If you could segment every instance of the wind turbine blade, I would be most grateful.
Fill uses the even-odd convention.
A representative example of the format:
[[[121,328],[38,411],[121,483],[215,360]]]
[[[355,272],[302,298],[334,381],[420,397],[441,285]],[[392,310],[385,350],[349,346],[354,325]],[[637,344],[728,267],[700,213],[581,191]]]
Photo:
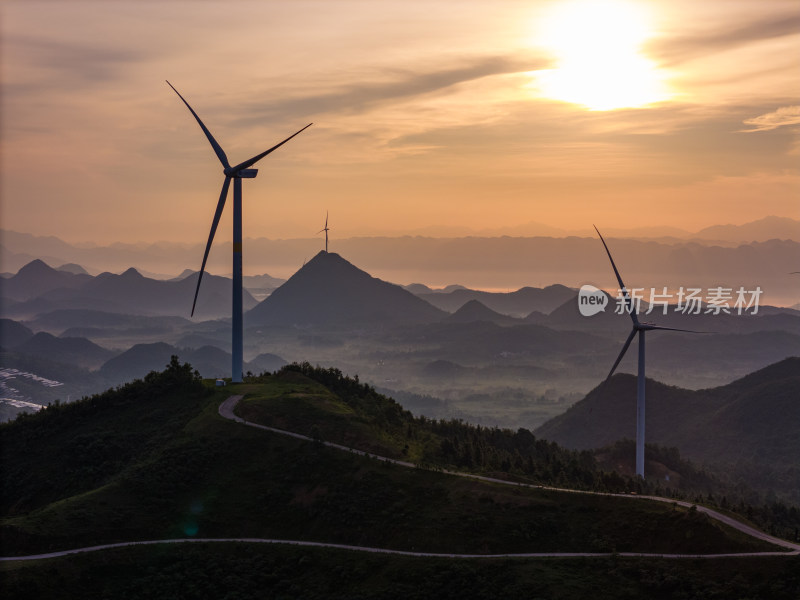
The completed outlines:
[[[188,108],[197,121],[210,143],[220,161],[225,169],[230,168],[227,156],[210,132],[196,113],[188,103],[169,81],[166,81]]]
[[[635,325],[639,324],[635,308],[626,287],[623,282],[619,272],[614,262],[611,254],[605,241],[596,226],[593,225],[604,246],[611,263],[621,290],[625,297],[629,312],[630,315]]]
[[[209,236],[205,250],[199,275],[191,313],[192,317],[194,312],[202,278],[212,242],[222,214],[230,185],[231,177],[226,177],[224,181],[212,224]]]
[[[235,172],[248,168],[287,142],[312,125],[314,123],[310,123],[298,131],[281,142],[260,154],[253,157],[233,167],[232,171]]]
[[[326,215],[325,228],[324,230],[327,230],[328,224],[328,211],[326,211]]]
[[[614,364],[611,369],[606,379],[606,381],[611,378],[611,377],[619,364],[637,332],[636,328],[633,328],[624,345]]]
[[[647,327],[647,329],[658,330],[665,330],[682,332],[695,333],[705,334],[706,333],[715,333],[713,332],[705,331],[689,330],[653,325]]]

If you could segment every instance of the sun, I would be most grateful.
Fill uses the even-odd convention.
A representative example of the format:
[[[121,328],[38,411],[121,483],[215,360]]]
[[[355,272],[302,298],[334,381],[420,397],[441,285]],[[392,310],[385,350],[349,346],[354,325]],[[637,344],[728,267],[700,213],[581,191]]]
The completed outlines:
[[[576,0],[554,3],[539,23],[536,44],[544,47],[555,59],[555,68],[537,72],[535,84],[546,97],[582,105],[592,110],[608,110],[632,107],[640,107],[668,99],[670,95],[661,72],[642,52],[642,45],[652,34],[648,16],[641,4],[618,0]]]

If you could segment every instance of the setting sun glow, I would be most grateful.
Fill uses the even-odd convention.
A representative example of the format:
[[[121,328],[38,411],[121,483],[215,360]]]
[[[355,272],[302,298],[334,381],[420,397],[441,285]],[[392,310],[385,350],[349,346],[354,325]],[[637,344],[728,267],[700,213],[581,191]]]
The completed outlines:
[[[655,64],[642,54],[642,44],[652,35],[646,14],[638,4],[620,1],[577,0],[553,5],[540,24],[536,42],[545,47],[555,60],[555,68],[537,73],[536,84],[544,95],[551,98],[585,106],[592,110],[610,110],[619,108],[638,107],[665,100],[669,95]]]

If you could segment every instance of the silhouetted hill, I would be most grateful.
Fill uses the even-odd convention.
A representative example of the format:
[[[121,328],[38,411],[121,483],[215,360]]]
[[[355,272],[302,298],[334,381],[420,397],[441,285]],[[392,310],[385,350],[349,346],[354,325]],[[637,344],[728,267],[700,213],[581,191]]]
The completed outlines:
[[[473,290],[464,288],[445,293],[427,293],[417,294],[421,298],[443,310],[454,312],[471,300],[477,300],[495,312],[516,317],[523,317],[534,311],[548,313],[563,303],[569,298],[575,295],[574,291],[562,285],[552,285],[545,288],[524,287],[513,292],[502,293]]]
[[[762,219],[741,225],[716,225],[704,228],[696,233],[694,237],[716,240],[739,242],[762,242],[772,239],[776,239],[800,241],[800,221],[786,217],[769,216]]]
[[[259,275],[243,276],[244,287],[256,289],[275,289],[287,281],[287,280],[271,276],[267,273]]]
[[[59,334],[71,329],[84,328],[90,328],[112,332],[122,335],[129,331],[158,331],[165,336],[169,334],[175,329],[190,323],[189,319],[178,316],[151,316],[123,314],[87,309],[79,309],[62,309],[41,314],[29,322],[36,328]]]
[[[77,275],[73,273],[54,269],[41,260],[37,259],[22,267],[13,277],[2,280],[1,286],[2,296],[15,300],[24,301],[34,298],[55,289],[80,287],[92,278],[88,275]]]
[[[0,348],[5,349],[10,349],[23,343],[33,337],[33,331],[24,325],[13,320],[2,318],[0,321]]]
[[[412,293],[416,295],[428,293],[433,293],[434,291],[433,289],[423,284],[417,283],[414,283],[403,286],[403,288]]]
[[[70,273],[77,274],[90,275],[81,265],[74,263],[66,263],[57,268],[57,270]]]
[[[538,311],[533,311],[524,318],[524,320],[526,323],[542,325],[546,324],[548,321],[548,315],[542,312]]]
[[[180,350],[171,345],[161,342],[148,344],[138,344],[108,361],[100,369],[100,373],[109,380],[123,382],[142,377],[151,371],[157,370],[167,363],[172,355],[177,355],[190,362],[203,376],[212,378],[230,374],[231,360],[230,354],[219,349],[208,346],[195,350],[184,349]]]
[[[647,443],[677,447],[683,456],[709,463],[732,465],[761,465],[771,471],[777,469],[788,479],[775,484],[800,490],[800,475],[797,471],[797,458],[800,454],[800,358],[792,356],[724,386],[694,391],[666,385],[648,378],[646,392]],[[623,438],[635,439],[636,377],[617,373],[611,380],[597,387],[563,414],[549,421],[534,431],[537,435],[571,448],[585,449],[605,446]]]
[[[58,362],[75,365],[89,369],[97,368],[118,353],[101,347],[83,337],[57,337],[45,332],[39,332],[31,338],[14,348],[15,352],[28,354]]]
[[[137,344],[103,364],[99,372],[107,381],[124,382],[143,377],[149,372],[158,369],[170,361],[171,356],[176,355],[189,362],[205,378],[230,377],[231,367],[231,354],[215,346],[207,345],[195,349],[189,348],[179,348],[162,342],[145,344]],[[244,370],[259,373],[266,370],[273,371],[287,362],[275,355],[261,354],[253,362],[244,362]]]
[[[486,321],[501,325],[507,325],[522,324],[522,320],[498,313],[492,310],[478,300],[474,299],[468,301],[455,312],[446,319],[448,322],[457,323],[465,323],[477,321]]]
[[[132,267],[119,275],[106,272],[94,277],[51,269],[41,261],[35,261],[24,267],[14,277],[3,281],[3,296],[16,300],[26,300],[25,305],[16,307],[12,313],[30,318],[38,314],[66,309],[87,309],[126,314],[163,316],[168,315],[189,316],[197,282],[197,273],[180,280],[166,281],[145,277]],[[195,312],[195,319],[217,318],[230,315],[231,297],[231,281],[226,278],[205,274]],[[257,301],[244,289],[243,300],[245,309],[255,306]]]
[[[337,254],[321,251],[286,282],[246,315],[246,324],[251,325],[306,326],[378,326],[439,321],[444,316],[443,312],[398,286],[373,277],[359,269]]]
[[[169,281],[180,281],[188,277],[197,273],[197,271],[192,269],[187,268],[182,271],[179,275],[173,278],[169,279]]]
[[[132,268],[119,275],[103,273],[81,289],[82,295],[102,299],[115,308],[114,312],[134,314],[170,315],[189,316],[198,278],[196,273],[179,281],[162,281],[144,277]],[[210,318],[230,315],[231,297],[231,280],[205,273],[198,298],[194,319]],[[248,291],[243,290],[243,301],[245,310],[257,304]]]
[[[467,289],[465,286],[454,284],[449,285],[443,288],[432,288],[424,284],[418,283],[414,283],[403,286],[406,290],[418,295],[422,294],[439,293],[450,293],[456,290],[463,289]]]

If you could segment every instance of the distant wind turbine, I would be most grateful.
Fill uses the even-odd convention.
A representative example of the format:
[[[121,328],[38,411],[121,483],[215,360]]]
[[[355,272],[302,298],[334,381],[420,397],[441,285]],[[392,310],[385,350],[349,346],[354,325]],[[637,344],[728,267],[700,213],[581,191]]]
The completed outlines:
[[[637,391],[636,462],[636,475],[644,477],[645,418],[645,332],[651,330],[665,330],[695,333],[704,333],[695,331],[659,326],[652,323],[643,322],[639,321],[636,309],[617,269],[607,245],[599,231],[595,226],[596,230],[607,253],[621,290],[626,302],[627,308],[633,323],[633,328],[605,381],[610,379],[631,343],[634,337],[638,333],[638,368]]]
[[[189,109],[210,143],[216,155],[222,164],[225,177],[213,220],[203,258],[193,302],[191,314],[193,316],[201,282],[211,245],[224,207],[232,178],[234,182],[233,231],[232,332],[232,382],[241,382],[243,371],[243,313],[242,254],[242,178],[256,178],[258,170],[249,168],[269,154],[309,127],[311,123],[269,149],[235,166],[231,166],[225,153],[197,114],[179,92],[167,81],[169,85]]]
[[[318,234],[324,231],[325,233],[325,251],[327,254],[328,250],[328,233],[330,229],[329,230],[328,223],[328,213],[326,210],[326,214],[325,227],[316,233]]]

